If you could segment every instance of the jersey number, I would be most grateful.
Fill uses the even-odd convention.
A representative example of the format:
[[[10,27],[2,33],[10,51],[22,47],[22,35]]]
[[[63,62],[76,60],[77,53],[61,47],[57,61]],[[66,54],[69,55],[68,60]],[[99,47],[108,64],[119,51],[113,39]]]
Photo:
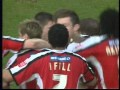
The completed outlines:
[[[67,75],[57,74],[53,74],[53,80],[55,81],[59,81],[59,83],[54,86],[53,89],[64,89],[66,87],[67,81]]]

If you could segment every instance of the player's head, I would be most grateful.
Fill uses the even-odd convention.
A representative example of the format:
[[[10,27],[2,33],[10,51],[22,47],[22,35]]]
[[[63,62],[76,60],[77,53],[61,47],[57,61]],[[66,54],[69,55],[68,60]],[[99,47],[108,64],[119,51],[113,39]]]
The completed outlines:
[[[80,25],[80,29],[79,30],[80,34],[91,36],[95,35],[99,35],[100,31],[99,22],[96,20],[91,18],[87,18],[82,20],[81,19]]]
[[[69,32],[70,39],[71,37],[72,39],[74,35],[74,31],[75,33],[79,28],[80,27],[79,24],[80,21],[78,16],[74,11],[65,9],[61,9],[57,11],[56,12],[54,16],[54,19],[56,23],[62,24],[65,25]]]
[[[69,34],[67,29],[64,25],[60,24],[56,24],[54,25],[50,28],[50,29],[48,33],[48,40],[50,44],[51,44],[53,48],[64,48],[68,45],[69,39]]]
[[[37,13],[34,17],[34,19],[38,21],[39,22],[41,26],[43,31],[42,35],[42,39],[47,40],[48,40],[48,32],[49,28],[54,24],[53,20],[54,22],[53,18],[53,15],[51,13],[45,12],[41,12]]]
[[[34,20],[24,20],[24,21],[20,23],[19,28],[20,39],[21,38],[28,39],[31,38],[29,39],[34,38],[41,38],[42,33],[42,29],[38,22]]]
[[[100,24],[101,30],[101,34],[106,34],[110,37],[115,37],[116,39],[119,35],[119,12],[114,9],[109,9],[105,10],[101,13],[100,18]]]

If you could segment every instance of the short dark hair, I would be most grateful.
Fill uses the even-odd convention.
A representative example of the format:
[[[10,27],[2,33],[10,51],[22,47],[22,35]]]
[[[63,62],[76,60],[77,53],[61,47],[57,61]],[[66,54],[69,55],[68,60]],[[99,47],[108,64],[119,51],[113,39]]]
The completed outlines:
[[[42,28],[43,27],[49,22],[47,21],[53,21],[53,15],[51,13],[45,12],[40,12],[38,13],[34,16],[35,21],[36,20],[39,21],[39,22]]]
[[[82,20],[81,19],[80,26],[80,32],[83,33],[84,33],[90,36],[97,35],[99,35],[100,31],[99,22],[96,20],[91,18],[87,18]]]
[[[116,38],[119,37],[119,12],[117,10],[113,9],[109,9],[111,8],[107,9],[101,13],[100,18],[100,24],[101,30],[101,34],[107,34],[110,38],[111,36]]]
[[[79,16],[76,14],[77,13],[71,10],[63,9],[59,9],[61,10],[56,11],[54,15],[54,18],[55,22],[56,22],[58,18],[70,17],[71,19],[71,21],[73,25],[78,24],[79,24],[80,20],[79,21]]]
[[[53,48],[60,47],[66,47],[68,44],[69,38],[69,34],[67,29],[64,25],[58,24],[54,24],[56,25],[53,25],[50,29],[48,33],[48,40],[50,44],[51,44]]]

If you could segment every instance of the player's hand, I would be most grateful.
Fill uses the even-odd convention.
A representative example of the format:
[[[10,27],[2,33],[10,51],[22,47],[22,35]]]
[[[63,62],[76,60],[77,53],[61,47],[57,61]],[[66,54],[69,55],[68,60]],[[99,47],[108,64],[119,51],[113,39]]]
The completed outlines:
[[[2,83],[2,88],[5,89],[9,89],[9,85],[10,87],[9,83],[8,83],[4,81]]]

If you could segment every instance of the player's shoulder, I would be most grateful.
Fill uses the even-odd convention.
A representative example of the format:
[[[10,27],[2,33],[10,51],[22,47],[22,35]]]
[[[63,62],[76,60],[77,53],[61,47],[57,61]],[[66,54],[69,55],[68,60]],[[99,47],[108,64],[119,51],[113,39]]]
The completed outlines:
[[[101,42],[105,37],[101,36],[93,36],[89,37],[89,38],[82,42],[80,43],[83,45],[90,46]]]
[[[15,41],[13,40],[18,41],[24,41],[25,39],[12,37],[10,36],[4,36],[1,38],[11,40]]]
[[[42,52],[40,52],[36,54],[30,56],[29,61],[35,60],[39,60],[37,59],[42,60],[44,59],[40,59],[46,57],[50,55],[56,54],[56,55],[60,53],[63,54],[69,55],[79,59],[80,60],[82,60],[86,62],[86,59],[78,54],[76,53],[74,53],[70,51],[65,50],[61,51],[62,50],[57,50],[47,49],[46,51]]]
[[[10,38],[10,36],[2,36],[2,38]]]
[[[32,52],[34,50],[32,49],[21,49],[21,50],[16,53],[20,56],[23,55],[25,55],[27,53]]]
[[[73,42],[68,45],[67,50],[69,51],[76,52],[76,51],[84,49],[90,47],[99,43],[106,37],[104,36],[90,36],[90,37],[83,41],[79,43]]]
[[[22,49],[18,52],[18,56],[27,55],[27,54],[31,55],[44,52],[49,50],[51,49],[44,48],[42,49]]]
[[[73,42],[71,43],[67,46],[67,50],[70,51],[74,52],[74,51],[76,48],[76,46],[79,46],[79,43]]]
[[[84,41],[80,43],[80,48],[75,51],[80,50],[81,50],[91,47],[95,46],[99,44],[103,41],[107,39],[107,36],[105,35],[101,35],[99,36],[92,36],[87,39]]]
[[[65,53],[66,53],[72,56],[80,59],[81,60],[86,61],[86,59],[80,55],[71,51],[69,51],[66,49]]]
[[[51,51],[51,49],[47,48],[43,48],[39,50],[42,52],[47,51]]]
[[[44,57],[54,52],[50,51],[52,50],[49,50],[41,52],[31,55],[30,58],[30,59],[34,59]]]

